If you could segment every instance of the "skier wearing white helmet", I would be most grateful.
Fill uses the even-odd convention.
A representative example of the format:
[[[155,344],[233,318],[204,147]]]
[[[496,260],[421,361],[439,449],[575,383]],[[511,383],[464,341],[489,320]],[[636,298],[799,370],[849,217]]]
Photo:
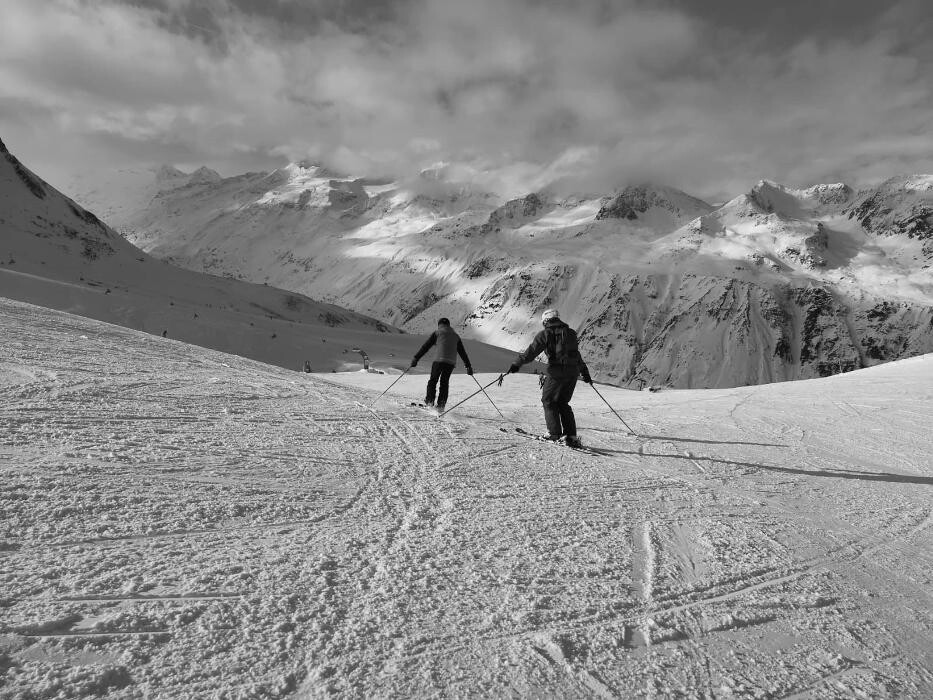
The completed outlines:
[[[548,358],[546,378],[542,387],[542,401],[548,432],[546,439],[556,441],[562,439],[570,447],[581,447],[581,442],[577,434],[574,413],[569,404],[579,376],[590,385],[592,380],[588,369],[579,352],[576,332],[560,319],[556,309],[546,309],[542,315],[543,330],[539,332],[525,351],[520,354],[509,368],[508,373],[518,372],[522,365],[533,361],[541,352],[545,352]]]

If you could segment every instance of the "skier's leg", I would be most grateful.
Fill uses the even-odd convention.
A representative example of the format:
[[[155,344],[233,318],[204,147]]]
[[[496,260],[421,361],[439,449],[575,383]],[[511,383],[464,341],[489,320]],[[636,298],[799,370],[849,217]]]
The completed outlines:
[[[436,362],[432,363],[431,371],[426,390],[425,403],[428,405],[433,405],[435,400],[438,378],[439,380],[442,363]]]
[[[565,436],[576,436],[577,432],[574,413],[570,405],[577,381],[576,377],[570,377],[561,381],[561,385],[558,408]]]
[[[548,431],[551,436],[559,437],[563,434],[562,429],[560,412],[558,406],[559,403],[560,381],[549,375],[545,378],[542,390],[542,395],[541,399]]]
[[[442,366],[439,372],[440,383],[437,402],[438,406],[445,406],[447,401],[449,389],[449,380],[455,365],[447,363],[435,363]]]

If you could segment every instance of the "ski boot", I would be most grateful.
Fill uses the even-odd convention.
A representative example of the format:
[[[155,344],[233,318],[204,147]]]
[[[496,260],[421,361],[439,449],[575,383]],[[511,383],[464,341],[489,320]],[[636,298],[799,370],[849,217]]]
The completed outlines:
[[[569,447],[578,449],[583,447],[583,443],[579,437],[575,435],[571,436],[567,435],[563,440],[564,444]]]

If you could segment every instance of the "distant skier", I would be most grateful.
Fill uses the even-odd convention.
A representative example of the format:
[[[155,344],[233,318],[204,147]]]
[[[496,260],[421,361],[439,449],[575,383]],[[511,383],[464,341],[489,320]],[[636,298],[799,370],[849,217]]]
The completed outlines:
[[[449,384],[449,379],[456,365],[458,353],[463,360],[468,376],[473,374],[472,367],[459,336],[451,327],[448,318],[441,318],[438,322],[437,330],[427,339],[412,360],[411,367],[415,367],[422,356],[426,354],[432,346],[437,346],[435,356],[426,390],[425,403],[429,406],[435,405],[435,395],[437,400],[436,407],[439,413],[444,410],[448,396]],[[438,380],[440,385],[438,390]]]
[[[531,362],[542,352],[546,352],[548,360],[547,371],[542,384],[542,401],[548,433],[546,439],[556,441],[562,438],[568,446],[577,447],[583,446],[577,434],[574,414],[569,404],[579,376],[589,385],[593,381],[579,352],[576,332],[560,319],[556,310],[547,308],[541,316],[544,329],[537,334],[524,353],[519,354],[516,360],[509,368],[508,373],[518,372],[522,365]]]

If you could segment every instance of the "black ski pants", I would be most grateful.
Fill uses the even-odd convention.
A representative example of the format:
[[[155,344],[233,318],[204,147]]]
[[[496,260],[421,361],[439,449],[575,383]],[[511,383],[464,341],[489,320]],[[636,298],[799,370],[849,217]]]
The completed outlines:
[[[574,413],[569,404],[574,392],[579,374],[578,368],[549,367],[542,388],[542,401],[547,428],[550,435],[555,436],[576,436],[577,432]]]
[[[425,401],[429,405],[434,403],[436,390],[437,392],[437,405],[445,405],[447,401],[449,388],[449,379],[455,367],[452,363],[435,361],[432,364],[430,377],[427,386]],[[439,391],[438,390],[438,381],[440,382]]]

